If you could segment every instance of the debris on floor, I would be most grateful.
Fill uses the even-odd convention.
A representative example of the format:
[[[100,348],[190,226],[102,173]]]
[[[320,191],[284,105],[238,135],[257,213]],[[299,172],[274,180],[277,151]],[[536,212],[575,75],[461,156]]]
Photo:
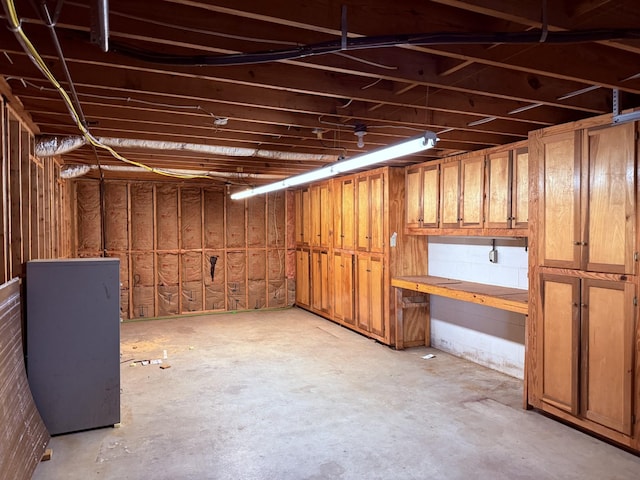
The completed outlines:
[[[436,357],[436,355],[434,354],[428,354],[423,356],[420,358],[427,359],[431,359]]]
[[[143,365],[141,366],[154,365],[158,365],[163,363],[161,359],[155,359],[151,360],[145,360],[133,361],[130,366]]]

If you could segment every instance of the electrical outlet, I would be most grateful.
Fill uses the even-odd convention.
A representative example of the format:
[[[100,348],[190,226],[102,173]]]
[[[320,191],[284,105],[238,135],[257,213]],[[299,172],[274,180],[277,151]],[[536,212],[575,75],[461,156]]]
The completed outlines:
[[[489,261],[492,263],[497,263],[498,261],[498,252],[496,249],[492,249],[489,253]]]

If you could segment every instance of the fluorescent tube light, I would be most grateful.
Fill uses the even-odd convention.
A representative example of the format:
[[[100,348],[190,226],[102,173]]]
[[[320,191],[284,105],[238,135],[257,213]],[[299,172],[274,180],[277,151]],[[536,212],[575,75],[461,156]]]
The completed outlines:
[[[434,132],[426,131],[425,133],[396,144],[385,147],[345,160],[339,161],[327,166],[269,184],[248,189],[232,194],[231,198],[235,200],[242,199],[256,195],[263,194],[327,178],[350,171],[366,167],[392,159],[413,154],[429,149],[434,148],[438,139]]]

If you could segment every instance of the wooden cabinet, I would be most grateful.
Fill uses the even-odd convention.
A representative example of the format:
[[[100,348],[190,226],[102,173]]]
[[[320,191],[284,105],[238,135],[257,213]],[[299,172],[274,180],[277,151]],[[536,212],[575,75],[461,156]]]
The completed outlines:
[[[440,216],[442,228],[458,228],[460,221],[460,164],[458,160],[454,162],[449,162],[441,164],[441,200],[440,204],[441,212]]]
[[[482,226],[484,221],[484,155],[478,155],[467,159],[461,160],[461,186],[460,215],[460,226],[464,228],[478,228]]]
[[[296,243],[299,245],[309,245],[311,240],[311,213],[310,190],[307,186],[299,190],[295,191],[294,195],[295,211],[295,231]]]
[[[635,200],[635,132],[634,123],[619,126],[601,127],[583,131],[573,131],[541,137],[542,177],[543,183],[542,198],[540,257],[544,266],[603,272],[634,274],[636,205]]]
[[[511,191],[512,161],[509,150],[488,155],[487,160],[487,213],[485,226],[489,228],[509,228],[511,224],[511,206],[512,202]]]
[[[354,256],[353,254],[335,250],[333,264],[333,311],[334,319],[341,323],[355,325],[355,319],[354,312],[355,308],[354,301]]]
[[[348,178],[346,179],[339,179],[334,182],[334,211],[333,215],[334,223],[334,248],[353,250],[355,247],[355,178]]]
[[[467,159],[443,163],[441,167],[442,171],[441,198],[441,227],[446,228],[477,228],[482,226],[483,218],[484,186],[484,155],[479,155]]]
[[[383,234],[384,230],[384,177],[383,173],[375,173],[373,174],[364,174],[356,179],[356,184],[357,248],[359,251],[383,253],[384,249],[384,238]]]
[[[311,297],[310,284],[311,280],[310,261],[310,250],[306,248],[298,248],[296,251],[296,305],[309,308],[311,304]]]
[[[528,153],[526,147],[512,150],[505,150],[489,154],[487,158],[487,174],[486,213],[485,227],[489,229],[502,228],[506,229],[517,228],[526,228],[528,224]]]
[[[528,149],[526,148],[517,148],[512,151],[512,165],[511,218],[510,228],[517,229],[528,229],[529,214],[529,160]]]
[[[315,231],[322,228],[321,222],[332,227],[333,233],[329,247],[311,246],[297,249],[307,252],[310,267],[305,271],[305,260],[299,255],[297,277],[308,276],[309,285],[299,280],[296,285],[311,292],[306,304],[298,302],[301,306],[383,343],[393,346],[396,342],[395,333],[395,294],[390,285],[390,276],[425,274],[427,270],[426,255],[419,238],[406,236],[403,231],[405,200],[405,173],[403,168],[383,167],[369,171],[338,178],[309,187],[311,192],[322,192],[321,186],[328,185],[329,199],[322,203],[333,205],[332,217],[319,220],[321,209],[311,208]],[[417,316],[409,316],[405,322],[404,341],[407,345],[425,344],[424,320]]]
[[[310,188],[310,200],[311,206],[310,210],[311,220],[311,238],[310,242],[312,246],[328,247],[331,243],[330,237],[332,226],[332,218],[330,187],[328,182],[323,184],[315,185]]]
[[[406,224],[409,228],[435,228],[439,226],[440,185],[440,164],[436,164],[430,165],[425,165],[417,167],[408,168],[406,174],[406,194],[405,198]]]
[[[329,265],[329,255],[327,250],[313,250],[311,253],[311,307],[315,312],[328,314],[331,311]]]
[[[637,239],[635,232],[638,212],[636,208],[637,126],[633,123],[610,125],[610,116],[533,132],[530,137],[529,159],[532,187],[530,229],[534,233],[529,239],[530,297],[532,301],[528,322],[527,375],[528,404],[640,452],[640,433],[635,420],[640,414],[640,331],[638,327],[637,293],[640,279],[636,274]]]
[[[357,325],[360,330],[364,332],[368,332],[376,336],[384,338],[388,316],[384,306],[385,292],[391,287],[384,284],[384,262],[381,257],[361,254],[357,259],[357,296],[358,300],[356,314]]]
[[[632,283],[548,274],[542,274],[541,283],[542,308],[541,313],[543,382],[542,399],[546,404],[626,435],[632,435],[633,366],[635,344],[634,337],[634,305],[635,287]]]
[[[410,234],[427,235],[496,236],[528,236],[529,194],[528,149],[527,142],[518,142],[510,145],[492,148],[407,167],[405,177],[406,188],[405,231]]]

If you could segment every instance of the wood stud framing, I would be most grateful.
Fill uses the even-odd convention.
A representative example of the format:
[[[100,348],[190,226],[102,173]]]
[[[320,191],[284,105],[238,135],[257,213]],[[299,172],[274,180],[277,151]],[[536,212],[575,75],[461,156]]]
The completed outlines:
[[[0,130],[2,145],[1,211],[3,228],[0,234],[0,282],[3,283],[24,275],[24,262],[34,259],[68,257],[70,252],[69,223],[70,207],[67,184],[60,180],[59,159],[52,158],[36,159],[33,154],[33,133],[25,120],[13,108],[3,101],[1,105]]]

